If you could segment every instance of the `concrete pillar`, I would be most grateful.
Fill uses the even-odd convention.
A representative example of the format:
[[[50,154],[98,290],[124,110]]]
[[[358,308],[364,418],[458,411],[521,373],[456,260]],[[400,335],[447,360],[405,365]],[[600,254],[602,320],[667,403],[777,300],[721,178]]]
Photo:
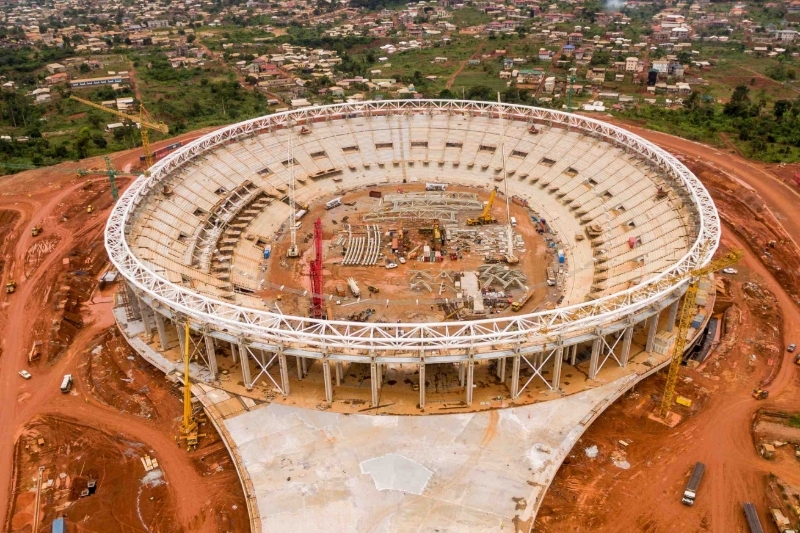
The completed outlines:
[[[504,356],[497,361],[498,372],[498,376],[500,383],[505,382],[506,359]]]
[[[590,362],[589,373],[589,379],[595,379],[599,369],[599,359],[601,351],[602,344],[602,340],[599,336],[594,339],[592,346],[592,349]]]
[[[553,368],[552,383],[551,385],[554,390],[558,390],[560,387],[560,381],[561,371],[563,360],[563,346],[559,345],[556,350],[553,356]]]
[[[249,358],[249,352],[241,340],[239,340],[238,345],[239,356],[243,379],[244,384],[247,390],[252,390],[253,386]]]
[[[629,360],[631,344],[633,332],[633,327],[632,325],[624,330],[622,342],[621,358],[621,366],[627,366]]]
[[[650,352],[652,351],[654,347],[655,339],[658,327],[659,315],[661,313],[657,313],[649,319],[649,326],[647,334],[647,339],[646,344],[645,351]]]
[[[516,354],[512,359],[512,367],[511,390],[511,394],[512,398],[517,398],[519,394],[519,385],[520,363],[520,355]]]
[[[177,335],[180,347],[181,358],[183,358],[186,352],[185,339],[185,326],[176,322],[175,326],[176,326]]]
[[[459,380],[459,385],[462,387],[466,386],[465,385],[465,364],[464,362],[460,362],[456,364],[458,365]]]
[[[670,305],[668,318],[666,330],[668,333],[673,331],[679,308],[680,298],[674,302],[674,303]]]
[[[371,388],[372,402],[372,407],[377,407],[379,404],[379,398],[377,382],[377,364],[374,358],[373,358],[370,363]]]
[[[286,357],[282,349],[279,349],[278,354],[278,358],[282,392],[284,397],[289,396],[290,390],[288,364]]]
[[[467,363],[466,393],[466,401],[467,405],[471,405],[473,400],[473,394],[474,372],[474,359],[470,358]]]
[[[304,376],[304,370],[301,361],[302,358],[299,356],[295,356],[296,363],[298,380],[302,380]]]
[[[575,366],[576,362],[577,355],[578,349],[578,343],[574,344],[570,347],[570,365]]]
[[[134,319],[140,319],[142,315],[142,311],[139,300],[136,294],[129,284],[126,289],[128,296],[128,301],[130,305]]]
[[[155,319],[161,347],[165,352],[169,347],[166,336],[166,321],[164,317],[159,313],[155,311]]]
[[[237,363],[239,359],[238,354],[238,346],[237,344],[232,342],[231,345],[231,350],[233,363]]]
[[[377,377],[378,389],[382,388],[383,378],[383,364],[379,363],[377,365]]]
[[[303,376],[304,378],[308,373],[308,369],[307,358],[301,356],[300,360]]]
[[[323,371],[323,376],[325,388],[325,396],[327,404],[331,404],[333,400],[333,390],[332,386],[330,364],[327,357],[322,359]]]
[[[425,409],[426,391],[426,366],[424,361],[421,357],[419,367],[419,405],[420,409]]]
[[[215,342],[213,337],[209,335],[205,335],[205,342],[206,354],[210,371],[215,378],[218,373],[218,369],[215,351]]]
[[[341,385],[343,378],[343,363],[339,361],[335,361],[335,370],[336,386],[341,386]]]
[[[142,310],[141,317],[146,335],[151,338],[152,334],[152,330],[153,326],[151,319],[149,315],[150,310],[149,307],[142,303]]]

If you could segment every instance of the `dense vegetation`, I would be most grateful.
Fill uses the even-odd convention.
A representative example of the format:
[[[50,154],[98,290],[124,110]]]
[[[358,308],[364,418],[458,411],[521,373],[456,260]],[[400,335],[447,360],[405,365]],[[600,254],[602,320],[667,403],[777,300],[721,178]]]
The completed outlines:
[[[623,117],[644,121],[646,127],[698,141],[722,144],[721,134],[725,135],[743,149],[747,156],[770,162],[792,162],[800,160],[800,99],[775,101],[771,108],[767,106],[766,98],[762,95],[753,96],[747,86],[737,86],[728,102],[722,106],[714,104],[711,99],[695,92],[686,99],[682,108],[675,110],[653,106],[644,106],[620,113]]]

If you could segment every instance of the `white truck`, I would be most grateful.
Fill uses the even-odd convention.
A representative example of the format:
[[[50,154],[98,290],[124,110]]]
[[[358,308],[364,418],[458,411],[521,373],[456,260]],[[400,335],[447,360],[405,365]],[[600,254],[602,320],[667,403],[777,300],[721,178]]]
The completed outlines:
[[[694,503],[698,489],[704,474],[705,466],[703,463],[697,462],[695,465],[686,487],[681,500],[684,505],[692,506]]]

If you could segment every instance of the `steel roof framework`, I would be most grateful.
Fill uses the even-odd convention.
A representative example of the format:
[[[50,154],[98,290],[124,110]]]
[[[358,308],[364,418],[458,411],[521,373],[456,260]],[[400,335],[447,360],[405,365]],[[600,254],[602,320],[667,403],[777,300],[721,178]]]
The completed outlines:
[[[209,327],[234,335],[262,340],[288,347],[306,347],[316,351],[353,350],[357,353],[408,355],[412,353],[445,354],[461,351],[466,354],[511,347],[518,350],[522,346],[543,346],[559,338],[564,340],[630,317],[685,289],[687,272],[709,263],[719,244],[721,230],[719,215],[709,194],[697,178],[672,155],[639,137],[620,128],[590,118],[559,111],[519,105],[452,100],[394,100],[313,107],[265,116],[223,128],[200,138],[155,164],[148,175],[142,175],[129,187],[114,208],[107,222],[105,242],[111,261],[131,284],[156,301],[187,317],[200,328]],[[632,288],[593,301],[531,314],[464,322],[373,324],[289,316],[242,306],[197,293],[162,277],[132,253],[126,238],[135,210],[169,174],[195,158],[219,146],[255,135],[285,128],[289,122],[294,125],[362,117],[418,114],[498,117],[565,128],[600,138],[646,160],[675,188],[684,190],[697,212],[697,237],[688,252],[666,271]]]

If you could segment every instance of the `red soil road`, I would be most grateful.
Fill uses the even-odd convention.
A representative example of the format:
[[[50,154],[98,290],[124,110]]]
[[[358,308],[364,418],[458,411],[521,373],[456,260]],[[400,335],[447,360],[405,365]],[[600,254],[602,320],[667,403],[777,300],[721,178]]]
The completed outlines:
[[[0,337],[2,344],[0,363],[0,459],[0,519],[7,516],[11,483],[14,443],[25,423],[37,414],[63,414],[91,423],[98,429],[110,434],[123,433],[131,435],[151,448],[159,460],[170,486],[176,515],[182,525],[192,531],[211,532],[215,530],[213,519],[209,519],[206,506],[211,496],[209,487],[193,468],[188,457],[182,449],[177,447],[166,430],[134,416],[123,414],[94,400],[76,379],[77,396],[63,395],[57,389],[63,374],[70,373],[78,377],[79,355],[86,342],[113,323],[110,303],[91,306],[91,315],[66,354],[52,367],[42,362],[32,369],[33,379],[25,381],[16,373],[27,366],[27,350],[32,340],[29,333],[34,322],[42,313],[41,289],[53,283],[61,267],[60,261],[76,243],[76,235],[57,223],[67,198],[81,187],[82,183],[70,183],[71,176],[62,172],[50,173],[43,169],[14,176],[2,184],[2,189],[9,191],[26,186],[37,186],[39,194],[2,196],[0,208],[21,212],[13,233],[7,240],[13,248],[5,251],[8,266],[3,274],[2,283],[13,278],[18,282],[17,292],[11,295],[0,294]],[[60,239],[56,247],[28,279],[23,279],[24,257],[33,240],[28,229],[35,223],[43,224],[45,234],[58,235]],[[99,235],[107,213],[99,213],[84,226],[95,235],[95,242],[101,243]],[[138,158],[139,150],[117,155],[114,159]],[[63,189],[52,189],[45,184],[61,182]],[[86,239],[85,230],[80,232]]]

